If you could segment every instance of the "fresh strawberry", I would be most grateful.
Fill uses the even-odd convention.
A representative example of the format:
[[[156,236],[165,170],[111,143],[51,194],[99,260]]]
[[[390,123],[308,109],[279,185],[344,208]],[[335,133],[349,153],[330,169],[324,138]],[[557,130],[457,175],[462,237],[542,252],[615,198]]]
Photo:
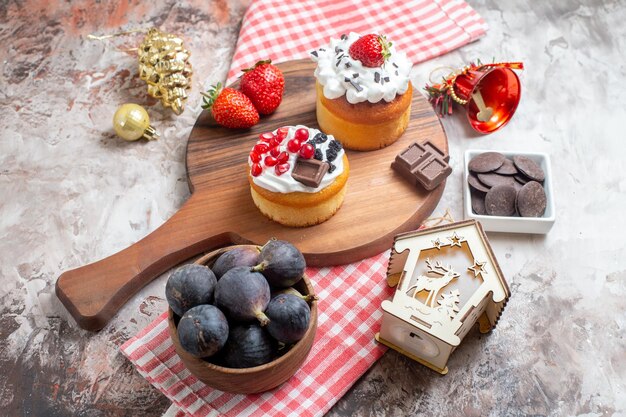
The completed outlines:
[[[385,37],[381,35],[372,34],[368,34],[355,41],[349,48],[349,54],[352,59],[359,60],[366,67],[381,67],[390,55],[390,48],[392,43],[387,41]]]
[[[243,70],[244,74],[241,78],[240,87],[241,92],[248,96],[260,114],[267,115],[273,113],[281,103],[284,89],[284,76],[279,68],[271,64],[271,60],[266,60],[257,62],[254,67]]]
[[[228,128],[248,128],[259,122],[259,115],[249,98],[240,92],[231,88],[221,88],[221,83],[218,83],[215,87],[211,88],[208,92],[203,94],[204,100],[202,107],[205,109],[210,110],[216,122],[221,125]]]

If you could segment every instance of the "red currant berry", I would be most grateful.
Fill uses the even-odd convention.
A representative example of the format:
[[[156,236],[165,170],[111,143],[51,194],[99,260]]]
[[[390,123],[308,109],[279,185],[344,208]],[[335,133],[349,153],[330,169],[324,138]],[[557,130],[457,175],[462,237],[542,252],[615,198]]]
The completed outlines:
[[[290,167],[290,164],[288,163],[283,163],[285,164],[276,165],[275,167],[275,171],[276,175],[280,176],[281,175],[288,171]]]
[[[308,143],[307,143],[302,146],[302,147],[299,152],[299,154],[302,158],[309,159],[313,158],[313,157],[315,153],[315,149],[313,145]]]
[[[255,177],[259,176],[262,172],[263,170],[260,164],[256,163],[253,163],[251,167],[251,175]]]
[[[269,132],[267,132],[260,134],[259,137],[262,142],[269,142],[272,138],[273,140],[274,136],[273,133]]]
[[[269,152],[271,156],[275,157],[279,157],[278,156],[280,153],[281,152],[280,147],[276,146],[276,147],[271,148]]]
[[[250,159],[253,163],[257,163],[260,162],[261,158],[260,155],[253,151],[251,151],[249,157],[250,155]]]
[[[269,147],[267,143],[260,143],[256,145],[255,145],[253,149],[253,151],[260,155],[264,154],[265,153],[269,150]]]
[[[289,152],[295,153],[299,151],[301,147],[301,142],[296,139],[291,139],[287,144],[287,148]]]
[[[288,135],[289,131],[289,127],[281,127],[277,129],[276,138],[282,142]]]
[[[283,152],[280,153],[277,158],[279,164],[283,164],[288,161],[289,157],[289,155],[288,153],[283,151]]]
[[[306,141],[309,137],[309,133],[308,129],[304,128],[298,128],[295,133],[294,138],[302,142]]]
[[[270,155],[269,155],[265,157],[264,160],[265,165],[269,167],[274,166],[278,163],[278,160],[274,157]]]

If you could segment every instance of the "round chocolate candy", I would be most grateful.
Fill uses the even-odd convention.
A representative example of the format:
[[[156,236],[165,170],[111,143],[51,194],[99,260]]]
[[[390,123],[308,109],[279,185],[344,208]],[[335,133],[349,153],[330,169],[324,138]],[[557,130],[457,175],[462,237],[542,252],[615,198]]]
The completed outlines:
[[[513,176],[516,181],[517,182],[523,185],[532,180],[520,173]]]
[[[514,175],[518,173],[518,171],[514,164],[509,158],[505,159],[501,167],[494,171],[496,174],[507,175]]]
[[[543,182],[545,178],[545,174],[538,164],[529,158],[524,156],[513,156],[513,162],[519,171],[527,177],[531,179],[539,182]]]
[[[506,159],[505,156],[497,152],[485,152],[481,154],[474,157],[468,164],[468,169],[473,172],[478,173],[484,173],[494,171],[501,167]]]
[[[483,215],[487,214],[485,208],[485,193],[480,192],[470,188],[471,202],[471,206],[474,213],[478,215]]]
[[[516,200],[517,192],[512,185],[499,185],[491,188],[485,197],[485,209],[488,215],[503,216],[513,216],[516,212]]]
[[[541,184],[535,181],[530,181],[519,190],[517,198],[517,209],[521,217],[541,217],[545,212],[547,201],[545,191]]]
[[[486,184],[481,183],[477,176],[474,173],[470,172],[468,176],[468,183],[470,187],[478,191],[485,193],[489,191],[490,187],[485,185]]]
[[[515,179],[511,176],[500,175],[495,173],[482,173],[477,175],[480,182],[491,188],[498,185],[513,185]]]

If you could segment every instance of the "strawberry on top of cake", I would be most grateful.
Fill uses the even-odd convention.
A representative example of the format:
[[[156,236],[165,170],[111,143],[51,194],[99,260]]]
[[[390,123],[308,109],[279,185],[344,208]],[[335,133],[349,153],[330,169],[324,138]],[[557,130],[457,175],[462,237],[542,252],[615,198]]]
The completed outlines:
[[[318,63],[314,74],[317,80],[323,87],[324,96],[329,99],[335,99],[345,95],[348,102],[353,104],[366,101],[373,103],[383,100],[390,102],[398,95],[404,94],[409,86],[409,76],[412,66],[405,53],[396,50],[392,42],[388,41],[384,36],[376,34],[369,34],[362,37],[356,33],[352,32],[348,35],[342,35],[340,39],[331,38],[329,46],[319,48],[311,52],[312,60]]]

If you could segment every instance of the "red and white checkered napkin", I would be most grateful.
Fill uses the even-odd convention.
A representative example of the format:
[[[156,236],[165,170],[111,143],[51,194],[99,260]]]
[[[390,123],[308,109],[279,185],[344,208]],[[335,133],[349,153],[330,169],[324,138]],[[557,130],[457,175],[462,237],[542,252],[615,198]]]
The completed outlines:
[[[129,358],[143,376],[168,397],[179,409],[168,410],[168,415],[182,416],[204,416],[217,414],[251,416],[322,416],[386,350],[373,340],[381,318],[380,303],[391,296],[393,291],[384,283],[388,254],[381,254],[357,263],[338,267],[306,270],[320,298],[317,335],[312,350],[301,369],[287,382],[277,389],[257,395],[233,395],[214,390],[199,382],[182,364],[169,337],[165,313],[121,347],[122,352]],[[253,0],[244,18],[229,77],[230,82],[237,77],[241,68],[249,67],[260,59],[272,58],[276,62],[307,57],[310,51],[327,43],[329,38],[353,31],[364,34],[371,32],[384,33],[416,63],[442,54],[476,39],[486,32],[484,20],[462,0],[292,0]]]
[[[199,381],[186,369],[178,356],[170,339],[166,312],[121,347],[121,351],[129,358],[143,376],[170,399],[179,409],[175,416],[204,416],[220,414],[238,416],[322,416],[384,352],[385,348],[375,342],[374,334],[382,317],[380,306],[382,301],[391,297],[394,290],[387,286],[385,279],[388,255],[384,253],[358,263],[330,268],[308,268],[306,274],[311,280],[318,298],[318,328],[313,346],[305,362],[292,378],[278,388],[261,394],[245,395],[225,393],[211,388]]]
[[[477,39],[486,33],[487,24],[464,0],[294,0],[254,0],[245,14],[228,78],[228,84],[241,74],[240,70],[251,66],[260,59],[270,58],[275,62],[279,62],[308,57],[310,51],[328,44],[330,37],[338,38],[342,33],[356,32],[361,34],[374,33],[385,34],[414,64],[443,54]]]

